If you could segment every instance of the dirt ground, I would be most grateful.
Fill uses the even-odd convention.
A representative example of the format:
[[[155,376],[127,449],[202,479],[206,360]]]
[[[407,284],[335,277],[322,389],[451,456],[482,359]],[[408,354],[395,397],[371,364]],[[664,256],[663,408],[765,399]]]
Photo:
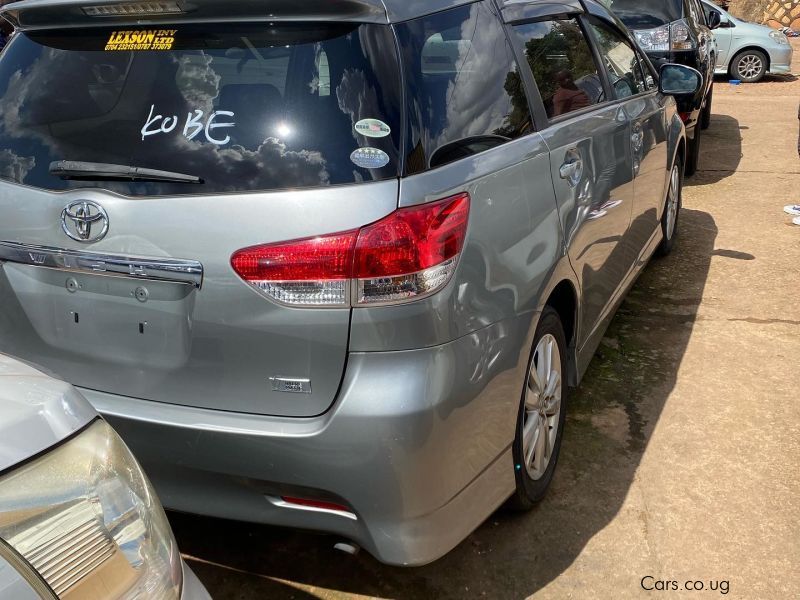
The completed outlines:
[[[346,598],[424,599],[471,598],[612,598],[665,597],[800,598],[800,274],[800,231],[782,211],[783,205],[800,200],[800,162],[796,151],[800,79],[785,78],[748,86],[731,86],[724,78],[716,82],[713,123],[704,138],[700,173],[686,184],[678,247],[670,258],[652,263],[622,306],[580,390],[572,397],[561,459],[551,492],[533,513],[522,515],[499,511],[448,556],[427,567],[408,570],[385,567],[364,553],[354,558],[333,551],[334,538],[303,532],[171,514],[180,547],[215,599]],[[656,581],[674,581],[679,591],[658,592]],[[800,72],[800,43],[795,41],[795,64]]]

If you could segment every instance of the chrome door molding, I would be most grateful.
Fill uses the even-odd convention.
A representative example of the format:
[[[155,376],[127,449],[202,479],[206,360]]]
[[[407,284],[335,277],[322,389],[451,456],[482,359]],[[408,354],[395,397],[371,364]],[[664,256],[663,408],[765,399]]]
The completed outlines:
[[[103,276],[128,277],[138,279],[179,283],[201,288],[203,279],[203,266],[198,261],[174,259],[162,259],[131,257],[73,250],[5,241],[0,241],[0,263],[5,262]]]

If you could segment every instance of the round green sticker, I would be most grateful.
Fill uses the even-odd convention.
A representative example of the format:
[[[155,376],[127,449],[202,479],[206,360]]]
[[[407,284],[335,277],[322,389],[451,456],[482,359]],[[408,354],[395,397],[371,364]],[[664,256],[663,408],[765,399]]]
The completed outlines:
[[[355,125],[355,130],[362,135],[372,138],[382,138],[391,134],[391,128],[385,123],[376,119],[365,119],[358,121]]]

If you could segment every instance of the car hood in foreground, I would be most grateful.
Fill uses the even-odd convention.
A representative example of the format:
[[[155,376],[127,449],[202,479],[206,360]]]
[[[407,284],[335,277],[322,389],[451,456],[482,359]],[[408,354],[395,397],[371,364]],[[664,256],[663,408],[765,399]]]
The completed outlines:
[[[53,446],[91,422],[97,415],[87,401],[69,384],[49,376],[34,368],[0,353],[0,472],[5,470]]]

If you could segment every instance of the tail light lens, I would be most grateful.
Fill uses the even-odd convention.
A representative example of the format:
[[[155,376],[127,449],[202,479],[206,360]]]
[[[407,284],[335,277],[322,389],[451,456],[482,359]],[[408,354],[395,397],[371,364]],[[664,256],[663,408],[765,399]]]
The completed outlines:
[[[670,50],[670,28],[668,24],[654,29],[646,30],[638,30],[634,31],[637,40],[643,50],[647,52],[665,52]]]
[[[671,47],[673,51],[680,50],[691,50],[695,48],[691,38],[689,26],[685,20],[680,20],[670,24],[671,38]]]
[[[357,230],[312,238],[246,248],[235,253],[231,260],[232,267],[239,276],[273,300],[293,306],[337,307],[394,303],[413,300],[435,293],[447,284],[455,271],[465,240],[469,213],[469,195],[464,193],[434,203],[398,210],[380,221]]]
[[[634,31],[635,36],[642,49],[647,52],[663,52],[694,49],[694,43],[692,40],[688,23],[682,19],[653,29],[645,30],[638,30]]]
[[[462,250],[466,234],[469,210],[469,195],[462,194],[433,204],[399,210],[380,221],[361,230],[357,242],[353,273],[353,278],[357,280],[357,304],[369,304],[402,301],[433,293],[446,285],[455,270],[458,256]]]
[[[287,304],[302,306],[332,306],[345,305],[349,303],[348,284],[358,230],[331,235],[293,241],[285,243],[258,246],[237,251],[232,258],[232,267],[240,277],[274,300]]]

